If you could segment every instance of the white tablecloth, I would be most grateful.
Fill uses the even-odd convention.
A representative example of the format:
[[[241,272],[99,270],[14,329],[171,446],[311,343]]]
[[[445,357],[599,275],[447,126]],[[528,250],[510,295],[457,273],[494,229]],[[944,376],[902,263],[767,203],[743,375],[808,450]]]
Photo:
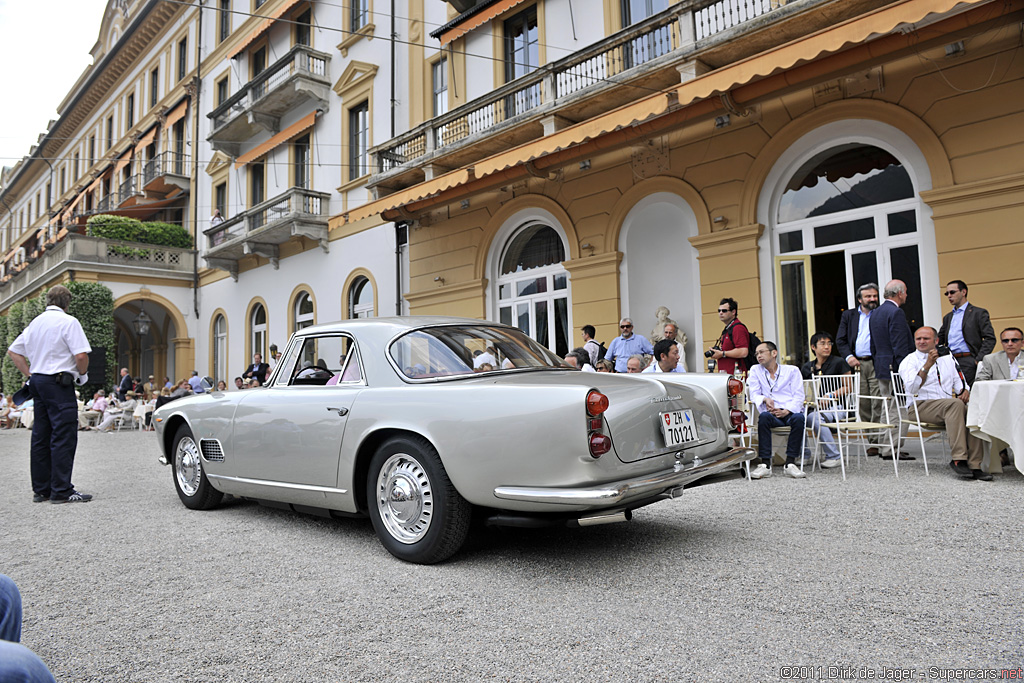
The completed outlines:
[[[1018,471],[1024,472],[1024,382],[1018,381],[997,380],[977,382],[972,386],[966,421],[968,428],[983,435],[1005,442],[1013,450],[1014,464]]]

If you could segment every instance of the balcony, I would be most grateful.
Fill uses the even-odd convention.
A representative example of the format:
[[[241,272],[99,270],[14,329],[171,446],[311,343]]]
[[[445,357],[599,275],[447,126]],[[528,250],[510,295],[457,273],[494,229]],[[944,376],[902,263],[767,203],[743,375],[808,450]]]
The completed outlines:
[[[273,133],[280,131],[280,116],[307,100],[312,100],[320,108],[326,110],[329,104],[330,86],[327,69],[330,55],[316,51],[305,45],[296,45],[278,61],[260,74],[208,115],[212,122],[212,131],[207,139],[214,148],[234,157],[239,156],[241,144],[263,130]]]
[[[268,258],[274,268],[278,268],[279,246],[297,235],[318,241],[323,251],[328,252],[329,194],[298,188],[291,188],[286,192],[224,222],[205,231],[207,241],[204,259],[209,267],[226,270],[237,280],[239,260],[248,255],[256,255]]]
[[[145,196],[142,187],[142,174],[133,174],[121,183],[115,205],[119,208],[124,208],[136,205],[141,198]]]
[[[834,20],[818,10],[831,0],[792,0],[789,4],[776,0],[683,0],[667,9],[554,63],[549,64],[370,150],[374,172],[368,184],[378,198],[432,178],[436,170],[466,167],[481,159],[599,115],[695,76],[830,25]],[[885,0],[864,0],[866,5],[884,5]],[[751,36],[751,40],[737,41],[738,36]]]
[[[142,187],[147,196],[155,198],[164,198],[168,195],[177,191],[188,192],[190,187],[190,178],[191,168],[189,156],[171,151],[165,151],[146,162],[143,170]]]
[[[51,247],[40,253],[34,262],[20,265],[20,270],[0,285],[0,309],[5,309],[24,295],[37,289],[68,271],[99,273],[191,281],[193,276],[194,250],[93,237],[70,233]]]

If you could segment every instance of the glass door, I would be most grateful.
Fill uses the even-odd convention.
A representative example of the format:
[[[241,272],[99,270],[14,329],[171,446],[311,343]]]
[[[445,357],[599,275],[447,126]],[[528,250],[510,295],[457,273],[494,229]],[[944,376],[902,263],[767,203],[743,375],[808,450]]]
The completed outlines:
[[[780,364],[802,365],[810,359],[809,339],[815,328],[814,297],[812,284],[811,257],[807,255],[790,255],[775,257],[775,280],[777,284],[776,301],[779,359]]]

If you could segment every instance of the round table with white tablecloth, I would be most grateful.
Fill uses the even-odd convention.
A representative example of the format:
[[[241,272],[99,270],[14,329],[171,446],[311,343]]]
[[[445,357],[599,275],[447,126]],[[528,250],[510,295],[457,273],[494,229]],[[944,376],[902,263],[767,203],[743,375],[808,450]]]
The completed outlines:
[[[977,436],[992,442],[992,450],[996,455],[1003,446],[999,442],[1007,445],[1013,450],[1014,464],[1018,471],[1024,473],[1024,381],[992,380],[977,382],[972,386],[966,421],[968,428]],[[992,459],[998,468],[998,456]]]

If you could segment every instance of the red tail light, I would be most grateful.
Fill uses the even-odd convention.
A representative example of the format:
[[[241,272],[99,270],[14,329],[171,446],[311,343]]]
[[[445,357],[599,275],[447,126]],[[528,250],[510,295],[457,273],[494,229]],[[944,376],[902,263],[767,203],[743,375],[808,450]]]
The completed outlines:
[[[745,425],[745,413],[740,410],[734,409],[730,411],[730,418],[731,422],[734,427],[739,428]]]
[[[595,459],[608,452],[611,448],[611,439],[606,434],[594,433],[589,436],[589,445],[590,453]]]
[[[595,390],[593,390],[588,393],[586,400],[586,409],[588,414],[592,417],[597,417],[606,411],[609,406],[609,402],[608,397]]]
[[[728,392],[729,396],[735,396],[740,394],[743,392],[744,386],[742,381],[734,377],[730,377],[727,382]]]

